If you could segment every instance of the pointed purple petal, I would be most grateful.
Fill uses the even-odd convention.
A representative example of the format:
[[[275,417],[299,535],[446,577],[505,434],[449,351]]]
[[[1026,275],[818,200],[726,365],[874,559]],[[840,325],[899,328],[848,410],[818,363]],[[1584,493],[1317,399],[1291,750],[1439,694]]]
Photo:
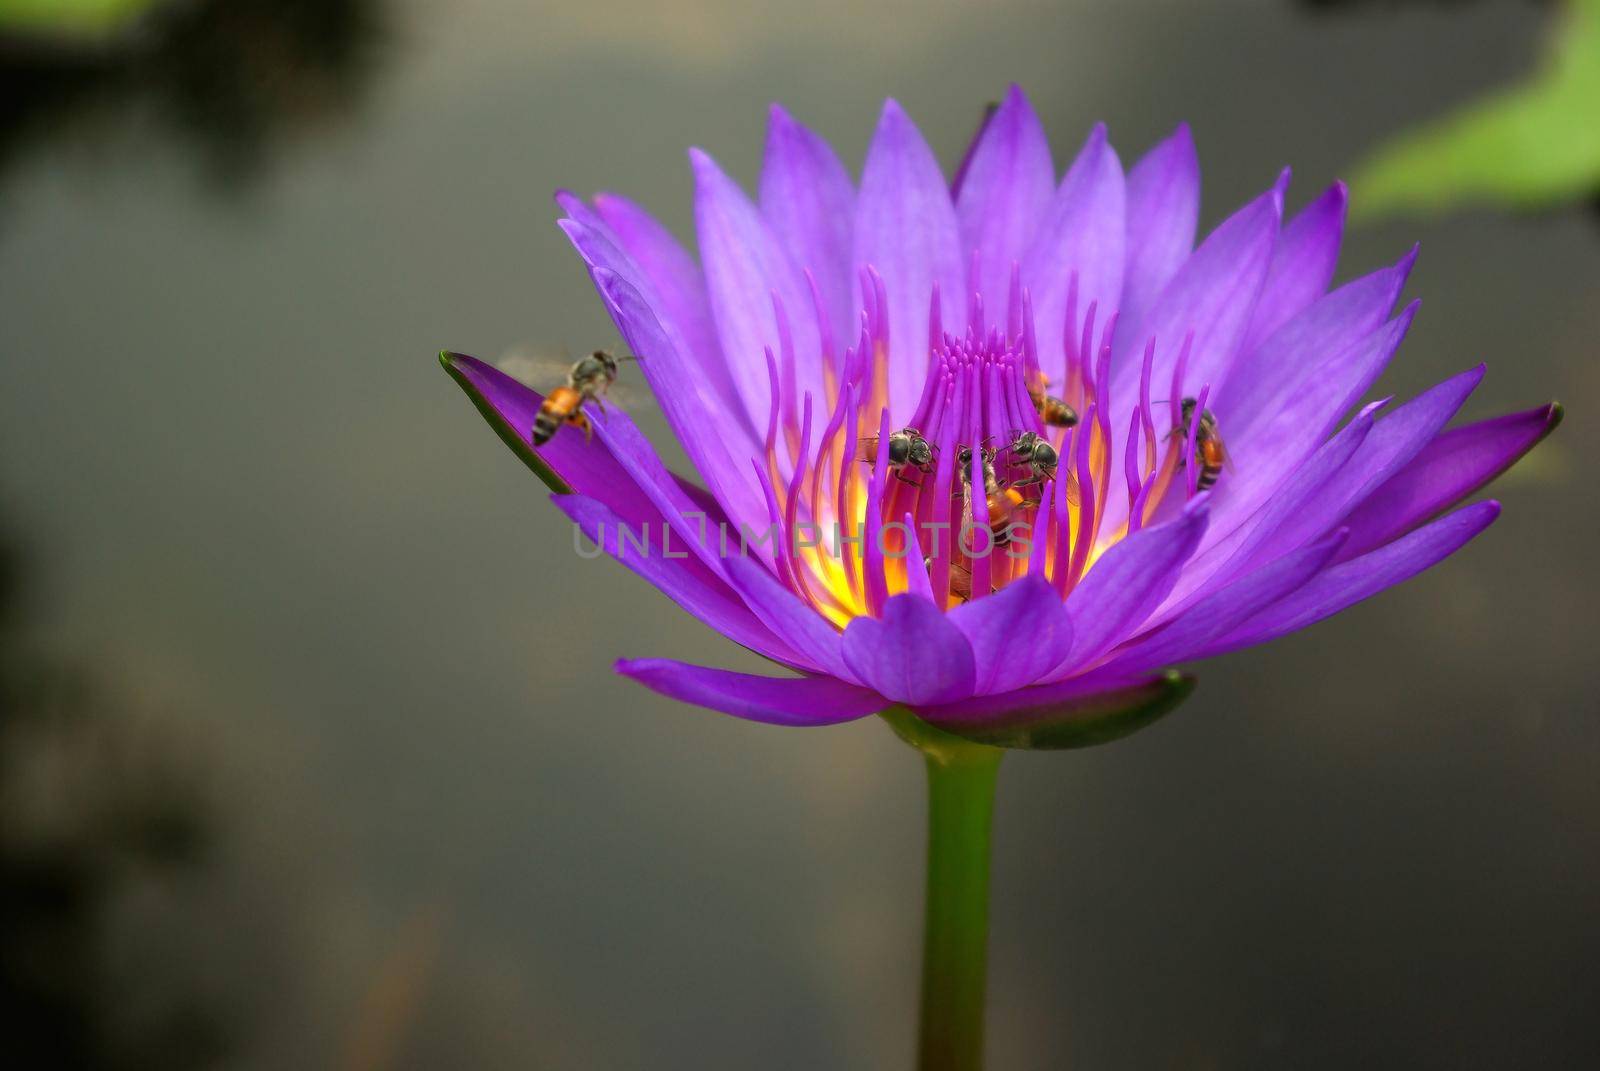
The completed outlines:
[[[1054,190],[1054,172],[1048,141],[1040,121],[1019,87],[1013,85],[981,136],[966,171],[957,202],[964,256],[977,250],[977,279],[968,281],[982,293],[986,309],[1004,312],[1013,262],[1020,262],[1037,233],[1037,226]]]
[[[1064,373],[1064,355],[1061,343],[1073,274],[1077,277],[1077,306],[1080,316],[1090,303],[1097,303],[1101,322],[1116,308],[1122,290],[1126,244],[1125,183],[1120,161],[1107,140],[1104,124],[1096,124],[1061,182],[1038,224],[1038,233],[1022,263],[1022,281],[1030,291],[1040,344],[1040,364],[1046,376],[1059,383]]]
[[[929,303],[935,283],[941,290],[945,329],[959,334],[965,327],[965,277],[956,212],[936,158],[909,117],[894,100],[888,100],[884,107],[865,161],[856,208],[853,260],[857,270],[871,266],[884,281],[887,295],[890,347],[889,384],[891,405],[898,421],[908,417],[916,405],[928,368]]]
[[[1270,528],[1270,539],[1260,540],[1234,573],[1255,568],[1291,548],[1315,538],[1342,524],[1347,513],[1386,479],[1406,464],[1440,432],[1481,380],[1484,369],[1482,365],[1447,380],[1376,421],[1351,454],[1341,456],[1309,495],[1295,494],[1301,472],[1315,466],[1316,456],[1293,475],[1282,489],[1273,492],[1271,502],[1255,527],[1264,536]],[[1330,441],[1330,445],[1347,435],[1354,423]]]
[[[1215,493],[1214,521],[1207,548],[1233,533],[1239,524],[1250,518],[1314,449],[1378,378],[1404,337],[1416,310],[1415,302],[1396,319],[1340,353],[1328,358],[1293,397],[1284,398],[1274,416],[1237,437],[1223,426],[1236,470],[1224,474]]]
[[[693,557],[678,557],[686,552],[680,543],[664,544],[660,524],[626,525],[631,535],[624,537],[622,519],[601,503],[580,495],[554,495],[551,500],[578,526],[585,536],[704,624],[737,643],[764,656],[797,668],[812,670],[820,668],[775,635],[742,604],[726,584],[708,574]]]
[[[742,421],[717,409],[708,410],[706,397],[692,389],[692,379],[677,348],[662,329],[642,296],[621,276],[599,267],[590,270],[596,285],[622,337],[639,360],[637,366],[645,376],[671,428],[706,485],[734,522],[762,526],[767,520],[764,498],[746,461],[757,449],[744,435]]]
[[[926,599],[903,593],[887,599],[881,619],[860,616],[849,623],[843,635],[844,659],[859,680],[896,702],[918,705],[949,702],[972,695],[976,677],[974,653],[962,633]]]
[[[1345,522],[1352,529],[1345,555],[1363,554],[1426,521],[1490,483],[1558,426],[1563,411],[1553,404],[1447,430],[1427,445],[1406,466],[1376,490],[1348,515]]]
[[[856,720],[891,705],[870,691],[827,677],[773,678],[698,666],[665,659],[618,660],[616,671],[667,697],[757,722],[794,727],[821,726]]]
[[[1344,542],[1346,533],[1341,529],[1279,558],[1274,562],[1208,594],[1158,630],[1122,648],[1097,672],[1133,674],[1192,660],[1210,644],[1312,580],[1328,564]]]
[[[854,319],[852,257],[855,193],[851,179],[829,144],[790,116],[779,104],[770,107],[767,143],[759,191],[760,210],[776,238],[789,252],[791,261],[803,271],[810,270],[827,312],[833,339],[841,341],[852,338],[857,327]],[[811,306],[788,309],[790,317],[811,316]]]
[[[976,691],[981,694],[1009,691],[1033,683],[1066,658],[1072,644],[1072,624],[1061,598],[1044,578],[1034,573],[1011,583],[999,592],[964,603],[948,613],[949,620],[964,634],[974,654],[977,668]]]
[[[785,587],[763,564],[743,556],[729,556],[723,563],[731,585],[754,614],[775,633],[825,673],[857,683],[843,660],[841,635],[813,609]]]
[[[1197,504],[1172,521],[1138,531],[1109,548],[1070,594],[1065,604],[1073,624],[1073,641],[1069,654],[1046,679],[1058,680],[1082,669],[1134,634],[1167,596],[1204,534],[1209,519],[1203,499],[1196,499]]]
[[[1256,347],[1244,352],[1214,396],[1212,407],[1231,439],[1238,441],[1246,430],[1272,416],[1288,399],[1292,399],[1329,354],[1340,352],[1382,325],[1389,318],[1417,256],[1415,248],[1393,266],[1359,278],[1318,299]]]
[[[1499,503],[1491,501],[1468,506],[1377,550],[1329,568],[1298,591],[1275,604],[1203,652],[1206,657],[1264,642],[1310,625],[1401,582],[1426,569],[1450,555],[1488,526],[1500,513]]]
[[[1150,150],[1128,173],[1126,205],[1127,260],[1120,310],[1121,330],[1135,335],[1152,305],[1193,249],[1200,202],[1200,167],[1189,126],[1182,123],[1173,134]]]
[[[797,354],[797,388],[822,398],[820,343],[809,286],[777,236],[743,191],[703,152],[695,148],[690,153],[695,179],[695,212],[698,238],[708,289],[710,303],[724,358],[753,427],[765,427],[771,402],[765,350],[781,351],[773,294],[783,302]]]
[[[665,227],[641,207],[620,195],[602,192],[594,196],[594,208],[616,244],[636,264],[649,286],[636,286],[678,348],[688,368],[694,369],[711,389],[717,404],[737,420],[744,414],[721,350],[710,308],[703,275],[693,257]]]
[[[532,447],[530,430],[544,397],[489,364],[464,354],[442,353],[441,361],[503,441],[557,493],[577,492],[598,499],[629,522],[659,523],[662,519],[660,511],[601,441],[584,437],[580,431],[565,428],[541,448]],[[673,477],[680,490],[689,493],[683,480]]]
[[[1132,332],[1117,332],[1113,398],[1134,398],[1140,376],[1142,355],[1148,338],[1157,341],[1152,380],[1157,385],[1169,384],[1189,332],[1194,333],[1186,367],[1185,394],[1196,394],[1202,384],[1221,382],[1235,358],[1267,272],[1281,214],[1282,194],[1275,187],[1252,201],[1216,228],[1184,263],[1156,301],[1145,321]]]
[[[1336,183],[1285,226],[1277,242],[1264,286],[1249,328],[1240,347],[1240,353],[1247,353],[1324,293],[1335,271],[1346,215],[1347,195],[1344,183]]]

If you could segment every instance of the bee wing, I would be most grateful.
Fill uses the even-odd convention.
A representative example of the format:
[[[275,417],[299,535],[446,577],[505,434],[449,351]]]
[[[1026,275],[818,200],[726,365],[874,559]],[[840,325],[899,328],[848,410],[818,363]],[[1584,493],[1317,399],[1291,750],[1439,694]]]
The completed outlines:
[[[499,370],[533,389],[547,392],[553,387],[565,384],[574,360],[564,350],[526,345],[517,345],[506,350],[494,364]]]
[[[1071,471],[1058,475],[1057,483],[1059,488],[1063,490],[1066,495],[1068,504],[1074,507],[1079,506],[1081,497],[1079,481]]]
[[[654,405],[654,397],[645,385],[636,381],[627,381],[620,378],[604,391],[603,400],[608,407],[614,405],[624,410],[639,410]]]
[[[507,350],[495,364],[498,369],[527,386],[544,393],[567,383],[574,361],[565,351],[519,345]],[[603,404],[627,410],[643,409],[655,404],[649,389],[637,380],[624,378],[625,372],[603,392]]]
[[[876,435],[858,439],[857,461],[868,463],[875,463],[877,455],[879,439]]]

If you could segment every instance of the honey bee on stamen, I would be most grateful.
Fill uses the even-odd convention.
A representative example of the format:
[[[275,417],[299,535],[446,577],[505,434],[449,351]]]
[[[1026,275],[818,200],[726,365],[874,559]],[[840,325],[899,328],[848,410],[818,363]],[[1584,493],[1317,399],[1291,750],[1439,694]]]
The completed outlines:
[[[606,351],[596,350],[571,366],[566,375],[566,383],[551,390],[542,403],[535,419],[532,431],[532,442],[537,447],[548,442],[564,423],[582,429],[586,441],[591,437],[592,429],[583,408],[584,404],[591,401],[604,413],[604,397],[619,375],[619,360]],[[625,356],[622,360],[635,359]]]
[[[1031,431],[1016,432],[1009,449],[1014,464],[1026,467],[1028,475],[1011,483],[1012,488],[1041,484],[1056,479],[1058,474],[1059,456],[1054,446],[1041,436]],[[1069,471],[1063,481],[1058,482],[1058,488],[1064,489],[1070,503],[1075,506],[1079,503],[1077,478]]]
[[[1078,414],[1074,409],[1059,398],[1047,393],[1049,381],[1042,373],[1035,372],[1029,375],[1027,389],[1031,402],[1045,424],[1052,427],[1069,428],[1078,424]]]
[[[1002,486],[996,475],[994,464],[995,452],[992,448],[984,447],[981,456],[987,518],[993,546],[1002,547],[1009,545],[1011,534],[1010,528],[1016,514],[1024,509],[1038,504],[1037,500],[1031,500],[1015,487]],[[970,447],[963,445],[958,452],[957,459],[962,481],[962,513],[965,525],[970,524],[972,505],[971,469],[972,452]]]
[[[1194,460],[1198,468],[1196,487],[1199,491],[1209,490],[1216,484],[1224,467],[1232,468],[1232,464],[1219,430],[1217,420],[1208,408],[1201,411],[1195,435]],[[1193,397],[1182,399],[1180,423],[1172,432],[1174,436],[1186,438],[1198,403]],[[1188,458],[1181,458],[1180,465],[1187,465]]]
[[[904,469],[912,468],[926,475],[933,472],[934,449],[917,429],[908,427],[891,433],[888,439],[886,463],[890,474],[907,483],[915,483],[904,476]],[[879,439],[877,435],[859,439],[857,459],[863,463],[874,464],[878,456]]]

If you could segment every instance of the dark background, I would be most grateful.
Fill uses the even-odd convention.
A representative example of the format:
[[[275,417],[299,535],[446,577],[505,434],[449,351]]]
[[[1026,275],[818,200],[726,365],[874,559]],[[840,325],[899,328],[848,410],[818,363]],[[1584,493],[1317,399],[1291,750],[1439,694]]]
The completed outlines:
[[[1106,119],[1125,163],[1186,118],[1200,143],[1207,227],[1293,164],[1295,209],[1391,134],[1532,69],[1549,29],[1549,6],[1520,3],[807,4],[397,3],[194,4],[138,34],[88,45],[7,49],[0,155],[0,650],[5,1002],[28,1013],[13,1046],[37,1066],[290,1068],[878,1068],[907,1066],[913,1045],[923,837],[920,763],[876,719],[817,732],[768,729],[673,704],[610,674],[618,654],[760,667],[612,563],[575,561],[567,523],[436,365],[442,346],[494,358],[517,344],[583,350],[616,339],[548,200],[556,187],[618,189],[692,234],[687,145],[702,145],[753,189],[769,99],[781,99],[857,167],[884,95],[903,101],[948,167],[958,158],[984,104],[1018,80],[1040,110],[1063,168],[1092,121]],[[1581,1067],[1600,1054],[1600,732],[1592,669],[1600,590],[1591,398],[1600,393],[1600,216],[1579,205],[1525,217],[1490,211],[1353,228],[1339,278],[1387,264],[1419,239],[1421,315],[1383,387],[1403,397],[1482,359],[1491,366],[1468,417],[1563,399],[1567,424],[1497,488],[1506,513],[1483,537],[1434,572],[1309,632],[1205,666],[1195,699],[1158,728],[1103,750],[1007,758],[998,795],[989,1051],[993,1068]]]

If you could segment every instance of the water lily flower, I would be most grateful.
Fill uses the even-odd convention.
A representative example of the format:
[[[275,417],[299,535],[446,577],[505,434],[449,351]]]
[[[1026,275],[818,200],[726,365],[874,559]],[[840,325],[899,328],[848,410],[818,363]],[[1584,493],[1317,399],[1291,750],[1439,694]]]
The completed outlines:
[[[701,151],[692,151],[699,262],[642,208],[616,194],[557,195],[569,236],[700,480],[671,473],[627,414],[585,405],[589,428],[565,427],[536,449],[530,436],[544,397],[492,366],[451,352],[441,359],[504,441],[557,492],[553,500],[590,539],[710,627],[793,673],[761,676],[659,659],[621,660],[618,670],[661,694],[758,722],[816,727],[879,713],[926,757],[931,800],[919,1068],[969,1071],[981,1065],[990,825],[1001,747],[1074,748],[1126,736],[1178,704],[1193,681],[1167,667],[1265,642],[1329,616],[1440,562],[1488,526],[1500,511],[1495,501],[1458,506],[1548,434],[1561,416],[1555,405],[1447,428],[1485,372],[1473,366],[1402,404],[1361,403],[1399,347],[1417,305],[1394,312],[1416,254],[1329,291],[1344,225],[1346,190],[1337,183],[1284,223],[1288,172],[1195,245],[1200,173],[1188,128],[1180,127],[1125,172],[1102,127],[1094,128],[1059,182],[1042,125],[1018,88],[990,114],[950,182],[903,109],[887,102],[857,184],[826,143],[775,105],[756,201]]]
[[[774,105],[757,198],[751,199],[704,151],[692,150],[698,261],[656,220],[623,196],[558,194],[561,222],[627,345],[700,479],[674,475],[625,413],[588,405],[593,439],[569,427],[536,451],[529,436],[542,396],[486,363],[452,353],[443,362],[506,442],[558,492],[553,501],[593,540],[708,626],[794,674],[756,675],[650,658],[620,661],[616,669],[664,695],[756,721],[801,727],[838,723],[894,708],[949,734],[1000,746],[1075,747],[1126,734],[1173,706],[1193,683],[1167,667],[1262,643],[1314,623],[1436,564],[1490,525],[1501,508],[1493,500],[1455,508],[1548,434],[1560,416],[1553,405],[1447,429],[1485,372],[1471,367],[1406,402],[1360,405],[1398,348],[1418,306],[1395,309],[1416,254],[1330,290],[1344,223],[1347,191],[1337,183],[1283,222],[1288,172],[1195,244],[1201,177],[1191,133],[1183,125],[1127,170],[1098,125],[1059,179],[1041,122],[1015,87],[986,121],[951,181],[899,104],[885,104],[858,183],[821,138]],[[894,434],[908,428],[926,445],[921,464],[896,463]],[[1077,414],[1071,427],[1041,419],[1045,397]],[[1055,462],[1039,472],[1026,446],[1043,441]],[[1226,467],[1209,469],[1205,448],[1225,445]]]

